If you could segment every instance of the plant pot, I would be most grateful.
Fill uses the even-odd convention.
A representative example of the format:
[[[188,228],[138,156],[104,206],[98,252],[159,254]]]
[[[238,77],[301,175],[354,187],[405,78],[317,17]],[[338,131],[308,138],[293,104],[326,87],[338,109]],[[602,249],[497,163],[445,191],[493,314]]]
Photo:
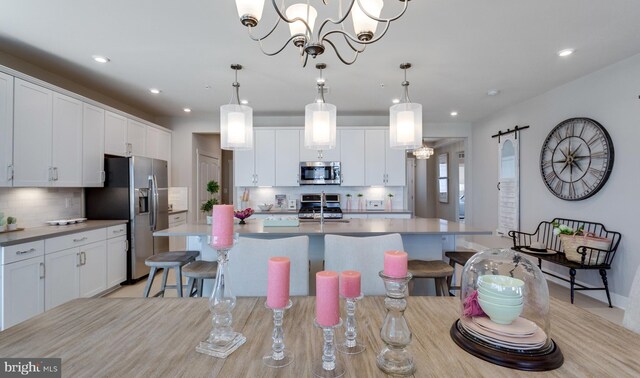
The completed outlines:
[[[212,216],[206,216],[206,222],[208,225],[212,224]]]
[[[7,231],[12,231],[17,229],[17,224],[7,224]]]

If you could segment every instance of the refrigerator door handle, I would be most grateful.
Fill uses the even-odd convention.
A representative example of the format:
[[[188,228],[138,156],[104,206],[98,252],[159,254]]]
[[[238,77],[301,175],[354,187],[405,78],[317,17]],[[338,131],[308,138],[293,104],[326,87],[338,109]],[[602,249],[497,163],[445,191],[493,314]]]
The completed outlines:
[[[153,184],[152,189],[152,206],[151,210],[153,214],[153,222],[151,230],[155,231],[157,227],[158,211],[159,194],[158,193],[157,179],[155,175],[152,175],[152,180]]]
[[[153,194],[154,192],[153,187],[154,189],[154,179],[152,175],[151,174],[148,178],[149,182],[149,191],[148,202],[149,224],[150,230],[152,231],[154,230],[155,222],[155,218],[154,220],[155,214],[154,208],[155,206],[155,199]]]

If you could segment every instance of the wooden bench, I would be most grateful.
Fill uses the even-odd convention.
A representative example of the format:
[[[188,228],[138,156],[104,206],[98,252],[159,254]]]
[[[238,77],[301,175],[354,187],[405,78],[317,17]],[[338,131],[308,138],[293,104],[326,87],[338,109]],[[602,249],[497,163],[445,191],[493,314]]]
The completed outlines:
[[[546,274],[570,283],[571,295],[571,303],[574,303],[574,290],[605,290],[610,308],[612,307],[607,278],[606,270],[610,269],[612,262],[621,239],[621,233],[607,230],[602,224],[593,222],[561,218],[555,218],[552,222],[544,221],[540,223],[534,233],[529,233],[510,230],[509,235],[513,241],[513,249],[537,258],[540,269]],[[563,251],[560,238],[553,233],[554,223],[563,224],[576,230],[582,227],[585,233],[592,233],[596,236],[611,240],[609,251],[581,246],[577,247],[577,252],[582,255],[582,262],[575,262],[567,259]],[[602,279],[603,287],[587,287],[575,282],[576,269],[598,270]],[[570,280],[543,270],[541,264],[543,260],[569,268]],[[547,250],[558,252],[554,254],[542,254],[529,252],[522,249],[537,241],[544,244]],[[588,261],[604,261],[596,265],[588,265]]]

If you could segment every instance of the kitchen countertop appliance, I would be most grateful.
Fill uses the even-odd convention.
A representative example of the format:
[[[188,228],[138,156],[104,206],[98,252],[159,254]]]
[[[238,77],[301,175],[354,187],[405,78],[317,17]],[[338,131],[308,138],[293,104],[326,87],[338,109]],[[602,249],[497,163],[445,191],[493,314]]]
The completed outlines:
[[[154,231],[168,228],[168,170],[166,161],[135,156],[133,157],[105,157],[106,182],[103,188],[85,188],[86,217],[90,219],[124,219],[128,220],[128,230],[127,235],[129,248],[127,262],[127,282],[131,283],[143,277],[149,273],[149,268],[144,263],[147,258],[154,254],[169,251],[169,237],[152,237]]]
[[[322,204],[322,193],[317,194],[301,194],[300,208],[298,214],[299,219],[320,219],[320,211]],[[343,219],[343,214],[340,205],[340,194],[325,194],[325,202],[323,210],[324,218],[327,219]]]

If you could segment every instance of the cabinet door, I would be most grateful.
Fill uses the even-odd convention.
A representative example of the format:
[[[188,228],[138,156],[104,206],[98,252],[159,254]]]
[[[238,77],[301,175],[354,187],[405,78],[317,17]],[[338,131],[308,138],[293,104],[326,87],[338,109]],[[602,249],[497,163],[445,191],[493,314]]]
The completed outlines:
[[[91,297],[107,289],[107,269],[104,268],[107,266],[107,250],[106,241],[103,241],[79,247],[81,258],[81,265],[79,271],[80,292],[79,293],[80,297]]]
[[[45,310],[48,310],[61,304],[79,297],[79,280],[80,252],[78,248],[72,248],[45,255],[45,265],[46,269],[45,280]]]
[[[21,322],[40,313],[44,312],[44,267],[43,256],[33,258],[1,266],[1,273],[3,289],[2,296],[2,312],[0,329],[5,329]]]
[[[131,119],[127,119],[127,142],[129,145],[129,149],[130,155],[137,156],[146,156],[146,140],[147,126],[137,121]]]
[[[385,184],[385,130],[365,130],[365,186],[381,186]]]
[[[127,258],[127,243],[126,236],[121,236],[107,240],[107,262],[106,266],[107,270],[107,283],[106,287],[110,288],[120,284],[126,280]]]
[[[105,111],[95,106],[83,103],[83,130],[82,134],[83,142],[83,157],[82,161],[83,173],[82,177],[83,187],[102,187],[104,184],[104,159],[105,129]]]
[[[49,186],[51,176],[52,114],[53,95],[52,91],[34,84],[15,78],[14,89],[14,186]]]
[[[255,131],[255,164],[256,184],[259,186],[275,186],[275,130],[258,130]]]
[[[255,152],[253,149],[251,150],[234,151],[234,185],[238,187],[250,187],[256,185],[255,176],[255,164],[254,160]],[[256,141],[254,136],[254,145]]]
[[[12,186],[13,166],[13,81],[13,77],[0,72],[0,187]]]
[[[299,166],[300,156],[299,148],[300,144],[299,137],[299,130],[275,130],[275,185],[280,186],[299,186]]]
[[[318,156],[318,150],[309,149],[304,146],[304,129],[300,131],[300,161],[341,161],[341,138],[339,130],[337,131],[336,136],[336,148],[329,150],[323,150],[322,153],[323,156],[321,160]]]
[[[348,130],[339,130],[340,137],[342,142],[340,153],[341,157],[342,186],[365,186],[365,130]]]
[[[105,113],[105,140],[104,153],[107,154],[119,156],[128,156],[127,135],[127,119],[120,115],[107,111]]]
[[[159,159],[160,151],[160,130],[150,126],[147,126],[146,135],[146,156],[155,159]]]
[[[406,151],[403,149],[394,149],[390,147],[389,136],[389,132],[385,130],[385,156],[386,186],[406,186]]]
[[[52,184],[56,186],[69,187],[82,187],[82,161],[83,155],[82,148],[83,138],[82,134],[83,124],[83,102],[64,95],[54,92],[53,97],[52,144],[52,155],[53,177]]]

